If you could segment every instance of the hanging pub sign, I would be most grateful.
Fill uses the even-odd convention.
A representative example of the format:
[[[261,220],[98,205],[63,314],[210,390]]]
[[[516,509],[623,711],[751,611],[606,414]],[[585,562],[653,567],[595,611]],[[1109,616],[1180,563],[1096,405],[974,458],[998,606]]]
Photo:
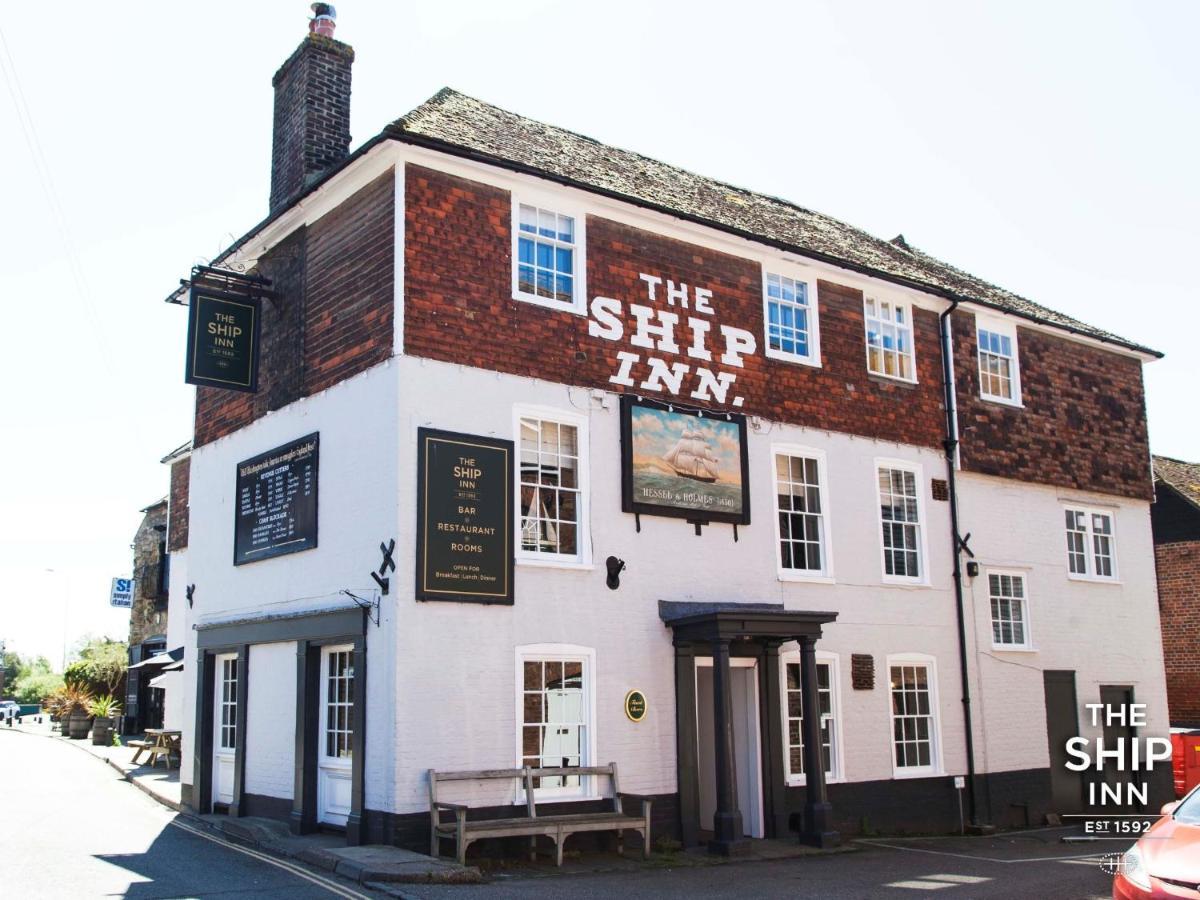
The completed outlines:
[[[257,390],[257,376],[260,328],[260,298],[215,290],[193,283],[190,295],[185,382],[192,384],[252,393]]]
[[[512,441],[420,428],[418,432],[418,498],[416,590],[417,599],[503,604],[513,604],[513,461],[514,445]]]
[[[317,521],[319,433],[314,433],[238,464],[235,505],[235,549],[234,564],[239,565],[317,547]]]
[[[626,396],[622,397],[622,417],[623,511],[632,513],[684,518],[691,521],[750,524],[746,422],[742,415],[685,410],[663,403]]]

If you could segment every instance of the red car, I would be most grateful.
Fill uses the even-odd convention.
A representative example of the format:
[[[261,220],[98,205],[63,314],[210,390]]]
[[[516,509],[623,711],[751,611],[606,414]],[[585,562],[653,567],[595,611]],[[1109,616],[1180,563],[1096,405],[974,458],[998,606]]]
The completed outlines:
[[[1200,786],[1187,794],[1182,800],[1164,805],[1161,811],[1163,815],[1123,856],[1113,883],[1113,900],[1145,900],[1149,898],[1200,898]]]

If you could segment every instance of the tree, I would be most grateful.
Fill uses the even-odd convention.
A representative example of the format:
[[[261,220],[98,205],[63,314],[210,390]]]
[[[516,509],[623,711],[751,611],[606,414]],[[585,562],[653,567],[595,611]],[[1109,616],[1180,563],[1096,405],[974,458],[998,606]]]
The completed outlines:
[[[18,703],[29,704],[39,703],[64,685],[63,677],[53,672],[28,672],[18,678],[14,685],[13,694]]]
[[[128,654],[127,645],[123,642],[106,639],[89,638],[78,650],[79,659],[66,667],[64,678],[68,685],[84,688],[94,693],[113,694],[126,672]]]

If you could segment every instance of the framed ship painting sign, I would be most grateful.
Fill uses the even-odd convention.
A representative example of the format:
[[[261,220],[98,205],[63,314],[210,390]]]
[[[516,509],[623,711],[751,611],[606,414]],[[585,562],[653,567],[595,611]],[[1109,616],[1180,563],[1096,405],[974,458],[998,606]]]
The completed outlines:
[[[719,412],[708,414],[674,408],[665,403],[626,396],[622,397],[623,511],[640,514],[676,517],[701,522],[750,523],[750,510],[746,422],[744,416]]]

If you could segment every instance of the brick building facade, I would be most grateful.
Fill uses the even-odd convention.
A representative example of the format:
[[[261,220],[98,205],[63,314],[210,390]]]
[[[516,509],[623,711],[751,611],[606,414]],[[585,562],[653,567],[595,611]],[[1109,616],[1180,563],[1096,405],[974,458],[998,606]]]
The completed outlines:
[[[198,388],[193,452],[171,472],[172,599],[193,687],[184,695],[185,799],[194,809],[286,817],[297,830],[344,826],[349,840],[429,846],[427,771],[618,762],[624,787],[655,798],[654,829],[731,852],[745,839],[799,832],[817,843],[863,828],[930,831],[957,827],[956,775],[965,775],[971,820],[1005,826],[1082,808],[1086,788],[1061,766],[1064,736],[1095,736],[1079,705],[1122,692],[1149,704],[1149,734],[1167,730],[1149,509],[1152,493],[1141,368],[1156,352],[988,284],[896,240],[884,241],[815,212],[670,167],[444,90],[337,162],[294,163],[312,126],[324,147],[349,147],[346,116],[309,119],[295,106],[307,97],[348,110],[350,49],[310,36],[277,74],[271,213],[213,264],[268,277],[257,394]],[[507,525],[512,604],[435,603],[417,582],[430,533],[418,520],[424,428],[468,436],[517,454]],[[320,437],[310,549],[248,560],[233,524],[258,496],[237,488],[247,463]],[[547,811],[586,809],[602,796],[600,778],[557,776],[537,788]],[[659,516],[630,496],[689,504],[738,496],[745,514]],[[512,811],[513,791],[472,785],[460,799],[498,816]],[[640,721],[622,709],[629,690],[642,692],[650,712]],[[970,537],[971,570],[952,530],[952,510]],[[656,420],[679,435],[671,452],[652,434]],[[732,716],[730,752],[712,736]],[[1165,798],[1170,775],[1159,770],[1150,781]]]
[[[1200,728],[1200,656],[1196,653],[1200,642],[1200,465],[1157,456],[1154,461],[1156,499],[1151,508],[1167,691],[1171,725],[1177,727]]]

